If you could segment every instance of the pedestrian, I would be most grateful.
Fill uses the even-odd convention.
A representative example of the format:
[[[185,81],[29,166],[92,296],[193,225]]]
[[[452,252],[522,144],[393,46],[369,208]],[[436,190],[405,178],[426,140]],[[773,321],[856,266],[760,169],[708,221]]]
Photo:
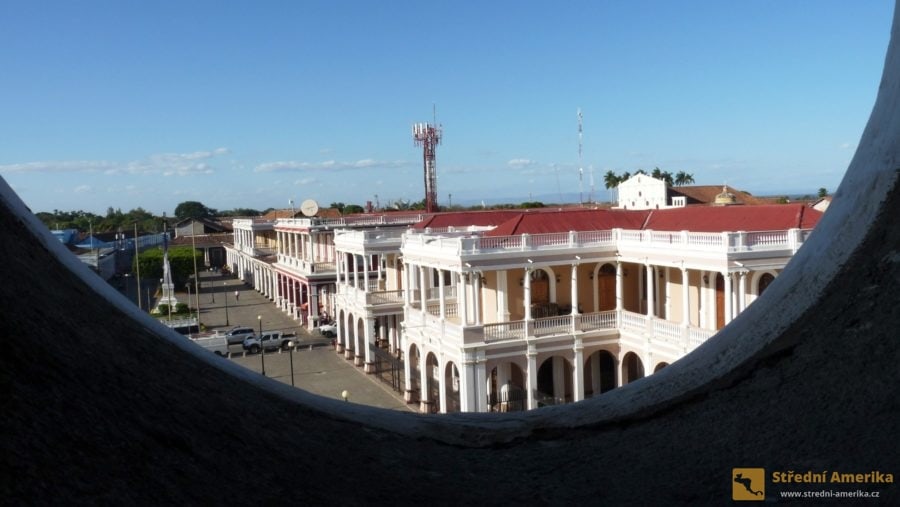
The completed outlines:
[[[237,289],[234,294],[235,296],[235,300],[238,301],[239,299],[239,292]]]

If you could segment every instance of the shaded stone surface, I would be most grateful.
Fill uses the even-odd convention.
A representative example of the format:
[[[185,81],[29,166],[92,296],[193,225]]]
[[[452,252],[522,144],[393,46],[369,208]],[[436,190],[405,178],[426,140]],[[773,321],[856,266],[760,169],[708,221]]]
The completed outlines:
[[[4,326],[0,371],[3,416],[0,426],[4,480],[0,481],[0,498],[7,504],[149,503],[160,504],[370,504],[377,503],[474,504],[551,503],[718,504],[730,501],[732,467],[764,467],[768,470],[865,472],[878,470],[900,476],[897,440],[900,428],[900,332],[900,212],[897,43],[895,31],[878,105],[860,147],[854,165],[879,161],[878,181],[890,183],[877,192],[848,176],[834,201],[857,202],[858,211],[845,216],[872,216],[860,224],[860,243],[849,241],[848,253],[806,252],[794,266],[796,285],[772,289],[781,300],[754,303],[730,331],[663,372],[588,402],[516,415],[421,416],[356,407],[347,411],[340,403],[289,393],[272,382],[256,381],[219,361],[186,352],[167,337],[99,295],[32,232],[8,197],[0,205],[0,253],[4,262],[0,309]],[[835,272],[814,280],[819,257],[841,263]],[[860,487],[882,490],[882,501],[898,500],[898,485]],[[779,312],[794,308],[800,315],[778,328]],[[853,225],[847,218],[815,233],[838,232]],[[755,328],[779,330],[772,339],[754,335]],[[749,319],[770,320],[756,326]]]

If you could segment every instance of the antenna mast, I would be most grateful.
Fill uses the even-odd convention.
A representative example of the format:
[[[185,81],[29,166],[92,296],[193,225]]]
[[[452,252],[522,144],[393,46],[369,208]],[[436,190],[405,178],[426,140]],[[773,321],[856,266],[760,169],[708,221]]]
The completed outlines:
[[[580,204],[583,204],[583,164],[582,149],[583,139],[582,116],[583,115],[579,107],[577,111],[578,123],[578,145],[579,167],[579,196]]]
[[[442,127],[436,123],[436,108],[433,107],[433,123],[419,123],[413,124],[412,130],[415,146],[423,146],[423,157],[425,192],[425,211],[428,213],[433,213],[437,211],[436,167],[435,161],[436,155],[435,151],[436,145],[440,144],[442,135]]]

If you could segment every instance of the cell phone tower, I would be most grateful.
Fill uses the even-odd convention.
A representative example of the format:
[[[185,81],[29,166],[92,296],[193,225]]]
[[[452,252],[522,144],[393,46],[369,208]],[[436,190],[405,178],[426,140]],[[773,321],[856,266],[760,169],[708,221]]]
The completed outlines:
[[[436,124],[436,114],[433,113],[433,123],[419,123],[413,124],[412,130],[415,146],[423,146],[424,183],[425,181],[425,212],[430,213],[438,211],[436,180],[436,146],[441,143],[442,131],[441,126]]]
[[[582,113],[580,108],[577,109],[578,127],[578,146],[579,168],[579,204],[584,204],[583,195],[583,158],[582,154],[583,134],[582,122],[583,118]]]

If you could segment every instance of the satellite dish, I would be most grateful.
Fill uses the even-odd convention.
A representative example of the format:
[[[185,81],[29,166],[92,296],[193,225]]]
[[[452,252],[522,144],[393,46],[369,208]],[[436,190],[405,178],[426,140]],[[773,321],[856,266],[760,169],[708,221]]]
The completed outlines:
[[[319,207],[316,201],[312,199],[308,199],[303,201],[301,205],[301,211],[304,216],[308,217],[312,217],[316,215],[319,209]]]

